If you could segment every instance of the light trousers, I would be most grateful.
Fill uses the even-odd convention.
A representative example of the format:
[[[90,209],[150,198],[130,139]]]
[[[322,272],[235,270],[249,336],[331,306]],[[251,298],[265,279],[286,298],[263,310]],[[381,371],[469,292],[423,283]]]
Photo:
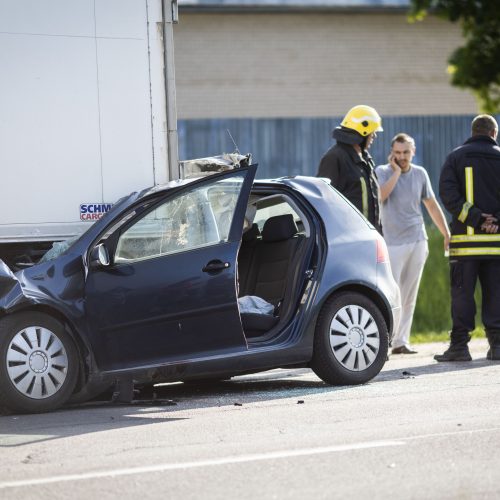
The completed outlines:
[[[404,346],[409,347],[411,329],[420,281],[425,263],[429,253],[428,248],[427,240],[421,240],[416,242],[407,244],[400,245],[388,246],[391,267],[394,278],[400,289],[401,301],[401,317],[399,328],[394,333],[392,341],[392,348]]]

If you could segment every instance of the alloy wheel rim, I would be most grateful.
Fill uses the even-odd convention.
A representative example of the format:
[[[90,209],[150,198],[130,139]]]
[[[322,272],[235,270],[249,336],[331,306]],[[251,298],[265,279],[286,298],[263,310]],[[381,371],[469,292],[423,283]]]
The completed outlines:
[[[380,349],[380,333],[377,325],[371,314],[364,308],[358,305],[346,305],[335,313],[330,325],[330,334],[329,339],[331,348],[334,356],[341,365],[348,370],[358,372],[365,370],[375,362]]]
[[[67,353],[60,339],[53,332],[46,328],[37,326],[31,326],[23,329],[15,334],[7,350],[6,360],[7,372],[11,382],[20,394],[31,399],[44,399],[52,396],[58,392],[66,380],[68,369],[68,358]]]

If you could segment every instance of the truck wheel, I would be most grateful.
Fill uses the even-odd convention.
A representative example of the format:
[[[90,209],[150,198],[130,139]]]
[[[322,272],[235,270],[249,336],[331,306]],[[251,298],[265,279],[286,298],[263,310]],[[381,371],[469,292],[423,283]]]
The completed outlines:
[[[388,335],[387,326],[382,314],[376,305],[368,298],[360,293],[352,292],[343,292],[331,297],[324,305],[319,315],[315,332],[313,358],[311,364],[313,371],[324,381],[333,385],[348,385],[361,384],[370,380],[380,372],[387,358],[388,344]]]
[[[33,413],[54,410],[66,402],[74,390],[78,373],[78,364],[77,351],[73,341],[60,322],[47,314],[36,312],[28,312],[3,318],[0,322],[0,410],[7,412]]]

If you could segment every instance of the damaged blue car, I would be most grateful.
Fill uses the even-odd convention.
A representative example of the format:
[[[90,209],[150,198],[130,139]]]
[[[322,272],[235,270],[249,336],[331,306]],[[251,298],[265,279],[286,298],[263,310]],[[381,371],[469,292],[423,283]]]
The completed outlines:
[[[340,194],[323,179],[299,177],[255,181],[256,166],[248,165],[220,172],[177,181],[135,193],[118,201],[109,212],[62,251],[49,252],[38,264],[14,272],[0,260],[0,410],[7,412],[45,412],[75,401],[84,401],[111,384],[158,384],[163,382],[220,379],[282,367],[310,367],[325,383],[338,385],[363,384],[378,375],[386,360],[390,336],[399,315],[399,291],[392,277],[385,241],[366,219]]]

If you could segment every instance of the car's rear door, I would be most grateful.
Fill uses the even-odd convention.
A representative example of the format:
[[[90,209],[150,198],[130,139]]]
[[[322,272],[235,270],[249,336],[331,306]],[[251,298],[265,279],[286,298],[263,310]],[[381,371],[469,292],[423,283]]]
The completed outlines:
[[[86,311],[93,350],[101,371],[157,364],[170,361],[179,361],[246,349],[246,341],[242,330],[237,301],[236,282],[237,255],[241,237],[245,210],[257,167],[251,166],[220,174],[216,174],[188,185],[135,215],[113,236],[107,239],[115,242],[111,249],[111,265],[97,268],[90,268],[86,283]]]

